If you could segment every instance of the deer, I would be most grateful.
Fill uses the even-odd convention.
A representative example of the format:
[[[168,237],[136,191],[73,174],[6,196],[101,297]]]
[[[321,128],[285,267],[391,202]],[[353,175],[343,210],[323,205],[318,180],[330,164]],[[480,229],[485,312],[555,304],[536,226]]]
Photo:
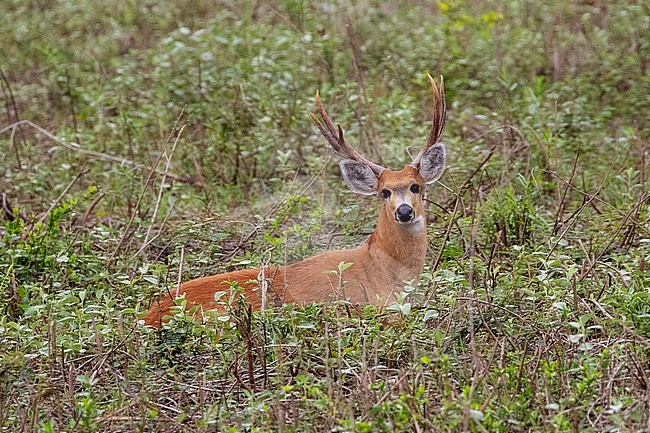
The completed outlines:
[[[339,164],[342,177],[351,190],[362,195],[378,197],[383,202],[375,229],[363,244],[353,249],[327,251],[292,264],[234,271],[217,275],[201,277],[181,284],[175,292],[185,297],[186,306],[198,306],[201,316],[205,310],[224,310],[223,301],[219,302],[215,299],[236,285],[241,295],[254,311],[264,309],[267,303],[305,305],[311,303],[332,302],[342,299],[353,304],[386,306],[395,301],[395,294],[403,291],[405,283],[416,281],[424,268],[428,244],[426,216],[423,195],[425,186],[433,183],[441,177],[446,167],[446,147],[440,140],[445,127],[446,109],[443,76],[438,87],[432,77],[428,75],[433,95],[433,116],[431,129],[424,146],[410,163],[400,170],[391,170],[371,161],[360,154],[347,142],[340,124],[335,127],[327,114],[317,91],[314,99],[319,118],[311,112],[312,118],[321,133],[337,154],[343,157]],[[169,318],[170,308],[176,304],[170,292],[152,304],[144,320],[145,325],[159,327]]]

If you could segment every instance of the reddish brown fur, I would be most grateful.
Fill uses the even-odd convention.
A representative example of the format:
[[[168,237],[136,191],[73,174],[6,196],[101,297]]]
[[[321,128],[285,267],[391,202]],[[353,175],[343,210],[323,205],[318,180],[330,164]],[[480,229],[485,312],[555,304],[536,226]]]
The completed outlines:
[[[354,249],[348,250],[329,251],[290,265],[270,268],[266,272],[272,283],[266,300],[269,306],[276,302],[305,304],[311,302],[326,302],[344,298],[353,303],[386,305],[394,300],[393,293],[403,290],[404,282],[417,279],[423,268],[427,246],[426,222],[421,193],[414,194],[408,190],[413,183],[417,183],[422,191],[424,183],[417,169],[410,165],[399,171],[384,170],[379,178],[378,192],[388,188],[392,193],[390,199],[384,200],[376,229],[364,244]],[[237,282],[245,288],[244,296],[255,311],[261,307],[261,290],[257,287],[258,269],[249,269],[195,279],[181,285],[179,293],[185,295],[188,306],[199,305],[205,310],[217,308],[214,298],[217,291],[228,291],[228,282]],[[153,304],[144,320],[146,325],[159,326],[164,316],[169,314],[170,308],[174,303],[170,295],[166,295]],[[418,224],[399,224],[394,218],[398,200],[410,202],[418,218],[422,217]],[[341,261],[353,264],[343,272],[344,285],[340,285],[338,276],[322,271],[337,270]]]

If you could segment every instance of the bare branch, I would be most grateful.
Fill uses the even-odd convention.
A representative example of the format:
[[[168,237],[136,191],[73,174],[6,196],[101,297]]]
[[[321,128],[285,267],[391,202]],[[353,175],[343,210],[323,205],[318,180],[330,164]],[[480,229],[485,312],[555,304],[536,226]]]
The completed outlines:
[[[0,129],[0,135],[6,132],[11,131],[21,125],[26,125],[31,127],[52,140],[71,150],[96,158],[132,166],[140,169],[151,170],[156,173],[161,174],[178,181],[192,184],[196,182],[195,180],[178,174],[156,168],[150,168],[145,165],[129,160],[128,159],[86,149],[74,144],[71,144],[57,137],[38,125],[28,120],[22,120],[9,125],[4,128]]]

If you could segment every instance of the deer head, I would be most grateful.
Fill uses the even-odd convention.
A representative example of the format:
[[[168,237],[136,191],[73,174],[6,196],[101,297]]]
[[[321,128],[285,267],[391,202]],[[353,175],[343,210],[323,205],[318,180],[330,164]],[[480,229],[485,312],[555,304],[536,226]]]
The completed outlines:
[[[324,108],[317,91],[316,98],[316,106],[322,121],[312,114],[312,116],[320,131],[337,153],[345,158],[339,162],[343,178],[353,191],[366,195],[376,195],[384,201],[383,210],[399,225],[424,228],[425,218],[422,193],[425,186],[434,182],[441,177],[446,166],[446,147],[440,140],[445,127],[446,109],[444,90],[444,81],[441,76],[439,88],[430,75],[428,77],[432,86],[433,98],[433,118],[432,127],[425,145],[409,165],[398,171],[394,171],[377,164],[367,159],[354,150],[345,139],[343,130],[340,125],[335,128]]]

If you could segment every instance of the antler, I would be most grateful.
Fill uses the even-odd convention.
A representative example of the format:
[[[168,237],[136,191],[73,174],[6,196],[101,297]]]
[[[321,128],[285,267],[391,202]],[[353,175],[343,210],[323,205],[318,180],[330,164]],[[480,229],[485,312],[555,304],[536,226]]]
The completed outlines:
[[[432,86],[433,100],[433,113],[432,127],[424,148],[419,152],[410,165],[419,168],[423,155],[430,147],[439,142],[440,139],[444,130],[446,117],[446,106],[444,90],[444,79],[442,75],[440,78],[440,87],[436,86],[434,79],[429,75],[427,75]]]
[[[328,141],[335,151],[345,158],[357,161],[369,167],[378,178],[385,168],[373,162],[362,156],[355,150],[351,146],[345,139],[343,131],[339,123],[336,129],[328,116],[319,97],[319,93],[317,90],[315,98],[317,109],[319,114],[322,119],[322,123],[312,112],[311,116],[322,134]]]

